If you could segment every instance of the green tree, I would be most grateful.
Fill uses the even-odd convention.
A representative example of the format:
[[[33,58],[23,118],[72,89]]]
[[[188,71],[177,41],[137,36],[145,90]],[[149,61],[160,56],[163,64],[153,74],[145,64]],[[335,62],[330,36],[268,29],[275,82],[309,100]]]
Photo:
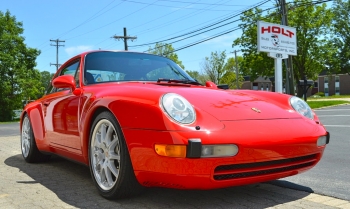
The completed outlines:
[[[27,76],[30,71],[33,71],[36,64],[35,61],[40,52],[35,49],[27,47],[24,41],[24,37],[20,35],[23,33],[22,22],[17,22],[15,16],[11,16],[10,12],[2,13],[0,10],[0,82],[0,121],[7,121],[12,119],[12,110],[17,109],[22,107],[22,100],[25,94],[23,90],[26,86],[24,80],[29,79]]]
[[[211,56],[209,57],[205,57],[205,59],[201,66],[202,70],[207,76],[209,80],[217,84],[228,84],[230,88],[234,88],[236,79],[236,75],[234,70],[235,70],[233,66],[235,65],[234,60],[231,58],[226,61],[226,53],[225,51],[219,52],[215,51],[217,52],[211,52]]]
[[[35,69],[31,70],[28,70],[24,72],[23,73],[18,81],[20,86],[22,87],[21,90],[22,100],[35,100],[43,96],[45,92],[45,88],[43,85],[42,80],[42,76],[39,70]]]
[[[289,25],[296,28],[297,32],[297,37],[298,55],[293,57],[293,63],[294,77],[296,81],[300,80],[306,76],[311,79],[316,79],[317,75],[322,71],[330,60],[329,54],[333,49],[329,42],[329,32],[332,16],[330,9],[327,9],[326,4],[318,5],[314,5],[311,0],[294,0],[292,3],[288,4],[289,8],[288,17]],[[242,65],[245,70],[246,75],[250,75],[253,80],[259,76],[274,76],[274,66],[272,58],[267,57],[267,53],[257,53],[257,20],[280,24],[280,16],[277,10],[268,14],[264,15],[260,9],[256,9],[255,11],[250,10],[241,17],[242,22],[241,26],[243,31],[243,36],[233,41],[233,46],[238,46],[242,48],[244,60]]]
[[[236,80],[237,73],[236,71],[238,67],[238,88],[240,88],[241,87],[244,80],[244,79],[241,72],[240,71],[240,63],[243,63],[243,57],[239,56],[237,56],[237,68],[235,58],[232,57],[227,59],[225,66],[226,72],[221,81],[222,83],[227,84],[228,84],[230,88],[234,88],[237,89],[237,78]]]
[[[204,84],[209,80],[208,76],[205,74],[201,73],[197,71],[187,71],[186,69],[186,71],[192,78],[196,79],[199,83]]]
[[[331,43],[328,44],[335,46],[333,48],[335,48],[334,53],[330,53],[330,57],[334,58],[328,64],[330,73],[346,73],[350,74],[350,47],[349,49],[350,41],[350,19],[349,15],[350,11],[350,1],[335,0],[333,4],[332,11],[334,16],[332,24],[332,30],[334,36]]]
[[[277,21],[278,16],[274,13],[267,14],[266,16],[262,16],[262,10],[258,8],[253,9],[255,10],[249,10],[243,13],[244,14],[240,17],[242,24],[239,25],[242,29],[242,36],[234,40],[232,47],[240,46],[242,54],[244,59],[240,63],[240,72],[244,75],[249,75],[252,81],[261,76],[269,76],[274,74],[274,63],[273,59],[269,58],[266,53],[261,53],[257,52],[257,21],[273,22]]]
[[[174,50],[174,49],[171,44],[161,43],[156,43],[154,47],[149,47],[148,53],[154,54],[166,57],[172,60],[176,63],[183,69],[185,69],[184,64],[183,66],[182,61],[180,61],[177,54],[173,52]]]
[[[45,94],[46,92],[46,90],[51,82],[52,77],[53,79],[54,73],[51,73],[47,71],[42,71],[41,73],[40,71],[41,77],[41,84],[42,90],[40,94],[41,94],[41,96]]]

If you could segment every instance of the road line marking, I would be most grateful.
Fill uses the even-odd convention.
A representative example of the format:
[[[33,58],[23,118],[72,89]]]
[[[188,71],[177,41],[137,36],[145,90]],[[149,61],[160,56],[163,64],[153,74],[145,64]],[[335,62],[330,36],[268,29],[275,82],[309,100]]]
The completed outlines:
[[[325,125],[323,126],[330,127],[350,127],[350,125]]]
[[[314,110],[317,111],[350,111],[350,109],[340,109],[328,110],[324,110],[326,109],[322,110],[321,109],[319,110]]]
[[[338,117],[350,117],[350,115],[318,115],[318,117],[335,117],[333,116]]]

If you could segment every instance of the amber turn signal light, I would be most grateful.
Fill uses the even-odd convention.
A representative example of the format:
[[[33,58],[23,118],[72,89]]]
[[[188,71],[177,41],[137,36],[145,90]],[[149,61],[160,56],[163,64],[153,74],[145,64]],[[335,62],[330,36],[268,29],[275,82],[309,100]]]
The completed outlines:
[[[155,150],[157,154],[161,156],[172,157],[178,157],[185,158],[186,156],[186,145],[172,145],[156,144],[155,146]]]

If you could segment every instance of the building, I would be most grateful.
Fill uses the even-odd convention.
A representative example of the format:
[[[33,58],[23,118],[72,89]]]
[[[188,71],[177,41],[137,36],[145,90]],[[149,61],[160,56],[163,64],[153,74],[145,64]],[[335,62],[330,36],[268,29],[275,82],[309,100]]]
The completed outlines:
[[[318,78],[318,92],[322,92],[325,93],[325,96],[340,95],[350,95],[350,75],[348,74],[340,74],[338,75],[320,75]]]
[[[252,82],[250,80],[250,76],[244,76],[244,81],[240,89],[244,89],[259,90],[268,91],[272,91],[272,83],[270,79],[269,78],[265,78],[261,76],[257,78],[257,79]]]

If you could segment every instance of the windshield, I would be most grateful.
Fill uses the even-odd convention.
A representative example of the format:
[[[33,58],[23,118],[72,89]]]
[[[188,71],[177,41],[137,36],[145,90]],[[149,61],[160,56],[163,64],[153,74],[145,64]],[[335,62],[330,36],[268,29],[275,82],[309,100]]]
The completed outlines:
[[[175,63],[171,60],[160,56],[148,54],[128,52],[108,52],[102,51],[100,52],[94,52],[86,55],[85,59],[84,76],[85,84],[120,81],[158,81],[159,78],[164,79],[185,80],[196,81],[191,77]]]

